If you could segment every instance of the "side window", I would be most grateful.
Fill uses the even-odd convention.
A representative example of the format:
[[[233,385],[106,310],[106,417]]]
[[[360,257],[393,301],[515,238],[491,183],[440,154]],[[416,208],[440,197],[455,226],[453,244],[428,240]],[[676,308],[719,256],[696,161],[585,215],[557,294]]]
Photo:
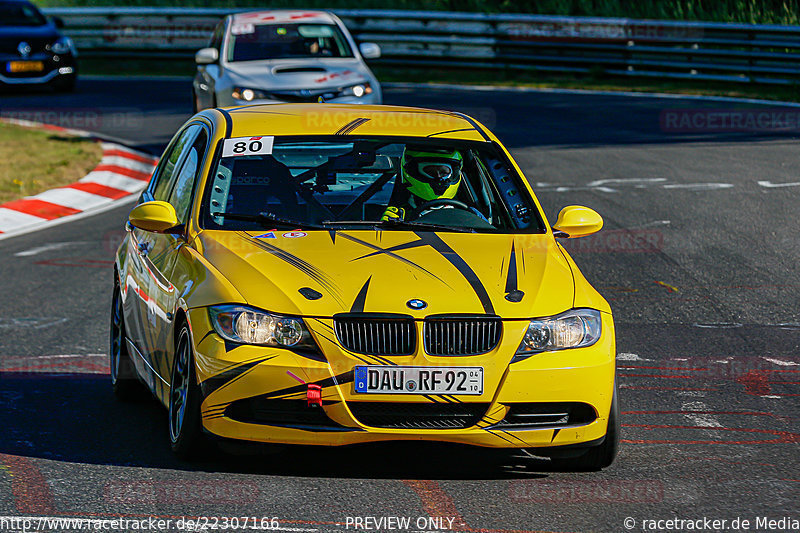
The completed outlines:
[[[197,138],[189,150],[188,154],[175,182],[169,201],[175,207],[179,223],[186,223],[192,203],[196,180],[206,150],[207,138],[205,131],[202,131]]]
[[[177,167],[194,139],[202,129],[200,125],[192,125],[185,130],[174,144],[169,154],[164,156],[168,159],[161,168],[155,178],[155,184],[152,190],[154,200],[165,201],[168,199],[173,184],[175,180]]]

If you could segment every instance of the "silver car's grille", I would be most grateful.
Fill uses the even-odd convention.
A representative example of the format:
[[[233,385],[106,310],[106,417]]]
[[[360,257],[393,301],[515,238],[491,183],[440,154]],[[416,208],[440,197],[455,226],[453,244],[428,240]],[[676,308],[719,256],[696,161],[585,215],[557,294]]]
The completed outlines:
[[[409,317],[388,315],[370,316],[337,315],[334,319],[334,325],[337,338],[343,347],[352,352],[373,355],[410,355],[414,353],[416,346],[416,330],[413,319]]]
[[[502,333],[502,321],[497,316],[451,316],[449,317],[430,317],[425,320],[423,333],[425,351],[430,355],[449,356],[457,356],[476,355],[486,353],[496,348],[499,343]]]

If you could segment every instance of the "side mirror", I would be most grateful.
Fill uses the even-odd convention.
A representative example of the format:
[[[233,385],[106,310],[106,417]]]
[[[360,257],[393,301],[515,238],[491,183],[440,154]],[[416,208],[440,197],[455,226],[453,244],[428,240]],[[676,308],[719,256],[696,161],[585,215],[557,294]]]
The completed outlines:
[[[603,219],[598,213],[589,208],[581,206],[567,206],[560,211],[557,221],[552,227],[553,231],[562,233],[569,238],[574,238],[586,236],[598,232],[603,226]]]
[[[196,64],[200,65],[204,65],[216,63],[219,59],[219,51],[214,48],[204,48],[195,53],[195,60]]]
[[[52,22],[55,27],[59,29],[63,29],[65,26],[65,24],[62,18],[57,16],[54,16],[50,17]]]
[[[381,49],[379,45],[375,43],[369,42],[364,42],[359,45],[359,50],[361,54],[364,59],[376,59],[381,57]]]
[[[173,206],[167,202],[159,201],[149,201],[141,204],[135,207],[129,215],[129,221],[132,226],[149,232],[164,233],[178,225],[177,215]]]

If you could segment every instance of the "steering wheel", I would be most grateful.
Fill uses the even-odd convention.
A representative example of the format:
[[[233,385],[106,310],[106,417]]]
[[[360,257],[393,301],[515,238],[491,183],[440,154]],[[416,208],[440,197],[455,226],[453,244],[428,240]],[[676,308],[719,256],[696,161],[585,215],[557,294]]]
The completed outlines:
[[[438,199],[430,200],[417,207],[413,212],[410,220],[418,219],[425,211],[448,205],[452,207],[472,212],[469,206],[462,202],[454,199],[444,198],[440,198]]]

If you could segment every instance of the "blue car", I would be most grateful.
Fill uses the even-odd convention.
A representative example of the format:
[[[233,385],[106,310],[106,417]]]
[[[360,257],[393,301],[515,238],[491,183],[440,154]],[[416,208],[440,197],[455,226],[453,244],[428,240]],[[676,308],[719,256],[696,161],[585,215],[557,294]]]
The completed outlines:
[[[68,92],[74,89],[77,76],[76,50],[73,41],[61,33],[63,22],[57,18],[48,19],[32,4],[26,0],[0,0],[0,87],[16,86],[49,85],[59,91]]]

